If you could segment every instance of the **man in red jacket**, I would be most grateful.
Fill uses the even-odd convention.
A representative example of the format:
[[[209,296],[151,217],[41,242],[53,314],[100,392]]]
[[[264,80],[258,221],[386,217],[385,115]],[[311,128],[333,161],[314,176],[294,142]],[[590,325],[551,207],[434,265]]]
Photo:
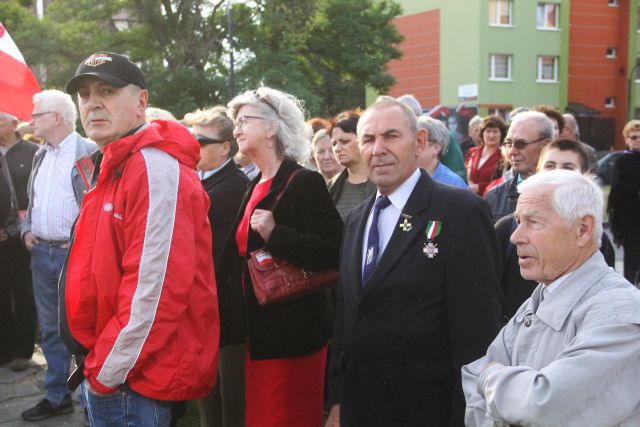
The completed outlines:
[[[107,52],[97,52],[83,61],[65,88],[68,93],[77,94],[82,124],[88,136],[98,144],[101,154],[95,161],[95,170],[85,163],[83,168],[89,184],[96,180],[95,187],[85,196],[75,228],[72,244],[61,280],[61,332],[71,351],[83,361],[84,389],[91,426],[116,425],[170,425],[171,401],[196,399],[206,395],[215,383],[219,332],[216,287],[211,256],[211,236],[208,216],[209,200],[194,169],[199,158],[199,144],[180,123],[159,120],[147,125],[145,118],[148,96],[145,80],[139,68],[124,56]]]

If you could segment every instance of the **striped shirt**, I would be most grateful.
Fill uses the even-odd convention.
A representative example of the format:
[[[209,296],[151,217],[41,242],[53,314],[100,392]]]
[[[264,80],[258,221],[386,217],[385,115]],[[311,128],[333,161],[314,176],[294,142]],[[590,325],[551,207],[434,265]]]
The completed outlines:
[[[75,161],[77,140],[76,133],[72,132],[56,147],[46,143],[44,147],[46,153],[35,176],[34,185],[34,198],[32,212],[32,233],[37,237],[48,240],[62,241],[70,238],[71,228],[79,210],[72,186],[71,173]]]

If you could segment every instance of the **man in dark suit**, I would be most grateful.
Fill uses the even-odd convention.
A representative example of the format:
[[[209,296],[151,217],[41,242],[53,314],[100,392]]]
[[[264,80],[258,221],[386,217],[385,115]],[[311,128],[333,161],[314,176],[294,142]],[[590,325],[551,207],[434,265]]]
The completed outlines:
[[[219,106],[187,114],[184,119],[192,128],[195,138],[200,144],[201,159],[197,166],[202,183],[211,200],[209,215],[213,239],[212,253],[215,273],[220,272],[219,261],[240,206],[249,181],[247,175],[240,170],[233,159],[238,150],[238,146],[233,135],[234,122],[226,115],[226,107]],[[244,345],[240,342],[230,342],[221,335],[219,360],[218,380],[210,395],[198,401],[203,426],[227,426],[242,425],[244,421]],[[218,295],[226,295],[228,291],[221,288],[222,281],[218,279]],[[220,312],[228,312],[227,307],[222,307]],[[238,310],[238,306],[229,308]]]
[[[359,148],[370,169],[370,179],[377,185],[377,194],[352,211],[346,223],[341,251],[340,286],[332,355],[330,399],[333,404],[327,426],[462,426],[465,409],[460,377],[460,366],[483,354],[500,325],[498,282],[500,271],[497,242],[488,207],[480,198],[466,191],[434,182],[418,165],[419,156],[427,141],[426,130],[417,130],[415,113],[393,98],[383,96],[362,115],[358,125]]]

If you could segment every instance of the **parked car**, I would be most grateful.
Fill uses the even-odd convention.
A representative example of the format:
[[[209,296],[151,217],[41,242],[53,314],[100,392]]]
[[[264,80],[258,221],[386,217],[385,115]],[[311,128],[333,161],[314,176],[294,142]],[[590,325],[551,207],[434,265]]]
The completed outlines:
[[[612,182],[613,172],[613,168],[615,163],[619,156],[623,154],[623,151],[611,151],[605,155],[597,161],[596,172],[601,181],[602,185],[610,186]]]

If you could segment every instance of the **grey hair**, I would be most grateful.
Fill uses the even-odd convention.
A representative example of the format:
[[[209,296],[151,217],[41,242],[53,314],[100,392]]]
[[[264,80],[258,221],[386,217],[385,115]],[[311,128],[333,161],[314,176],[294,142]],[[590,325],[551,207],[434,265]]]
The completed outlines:
[[[361,116],[357,126],[357,133],[359,138],[361,135],[361,129],[363,121],[362,117],[369,112],[376,109],[388,108],[393,107],[397,107],[401,109],[407,119],[412,137],[415,137],[417,133],[417,118],[413,110],[404,103],[390,96],[383,95],[378,97],[374,103],[369,106]]]
[[[321,140],[325,138],[330,138],[330,136],[327,130],[325,129],[319,129],[314,135],[312,139],[312,145],[314,150],[315,150],[317,143]]]
[[[564,119],[565,123],[565,127],[569,127],[572,128],[576,136],[576,139],[579,140],[580,138],[580,131],[579,126],[576,119],[573,115],[569,113],[566,113],[562,115]]]
[[[519,113],[513,117],[513,118],[509,126],[513,126],[522,122],[531,121],[535,122],[535,126],[538,132],[538,138],[545,139],[552,139],[554,135],[554,126],[552,121],[544,114],[540,112],[530,110],[532,111],[526,111]]]
[[[45,90],[33,95],[33,100],[34,104],[39,103],[42,108],[46,111],[56,112],[61,115],[65,124],[75,129],[77,114],[76,107],[70,95],[58,90]]]
[[[428,134],[428,141],[431,143],[437,143],[443,146],[442,147],[441,153],[446,152],[449,142],[449,133],[445,124],[441,121],[428,116],[422,116],[417,119],[417,125],[419,129],[425,129]]]
[[[8,120],[15,121],[19,121],[17,117],[9,113],[8,113],[1,111],[0,110],[0,115],[2,115],[8,119]]]
[[[517,107],[513,109],[509,112],[509,120],[512,121],[516,115],[520,114],[521,113],[530,111],[532,110],[528,107],[524,107],[520,106],[522,107]]]
[[[235,122],[239,110],[246,105],[257,107],[264,118],[269,121],[277,124],[277,134],[276,149],[279,155],[302,164],[306,163],[311,153],[311,146],[310,142],[312,134],[311,126],[305,123],[304,103],[292,95],[266,86],[260,86],[254,91],[249,90],[237,96],[228,103],[229,113]]]
[[[409,94],[405,94],[397,98],[397,100],[403,103],[413,110],[417,118],[423,114],[422,107],[420,103],[413,95]]]
[[[483,121],[483,119],[481,116],[477,115],[476,115],[470,119],[468,125],[469,129],[470,128],[475,125],[481,125]]]
[[[149,122],[157,119],[166,120],[171,120],[176,121],[175,117],[170,111],[163,109],[155,107],[147,107],[145,111],[147,122]]]
[[[575,171],[561,170],[554,170],[533,175],[517,186],[518,190],[521,195],[542,187],[549,186],[553,187],[552,205],[567,227],[574,225],[575,221],[587,215],[593,216],[595,220],[595,229],[592,240],[599,245],[603,231],[602,225],[603,217],[604,199],[602,191],[596,181],[596,177],[589,175],[583,175]]]

